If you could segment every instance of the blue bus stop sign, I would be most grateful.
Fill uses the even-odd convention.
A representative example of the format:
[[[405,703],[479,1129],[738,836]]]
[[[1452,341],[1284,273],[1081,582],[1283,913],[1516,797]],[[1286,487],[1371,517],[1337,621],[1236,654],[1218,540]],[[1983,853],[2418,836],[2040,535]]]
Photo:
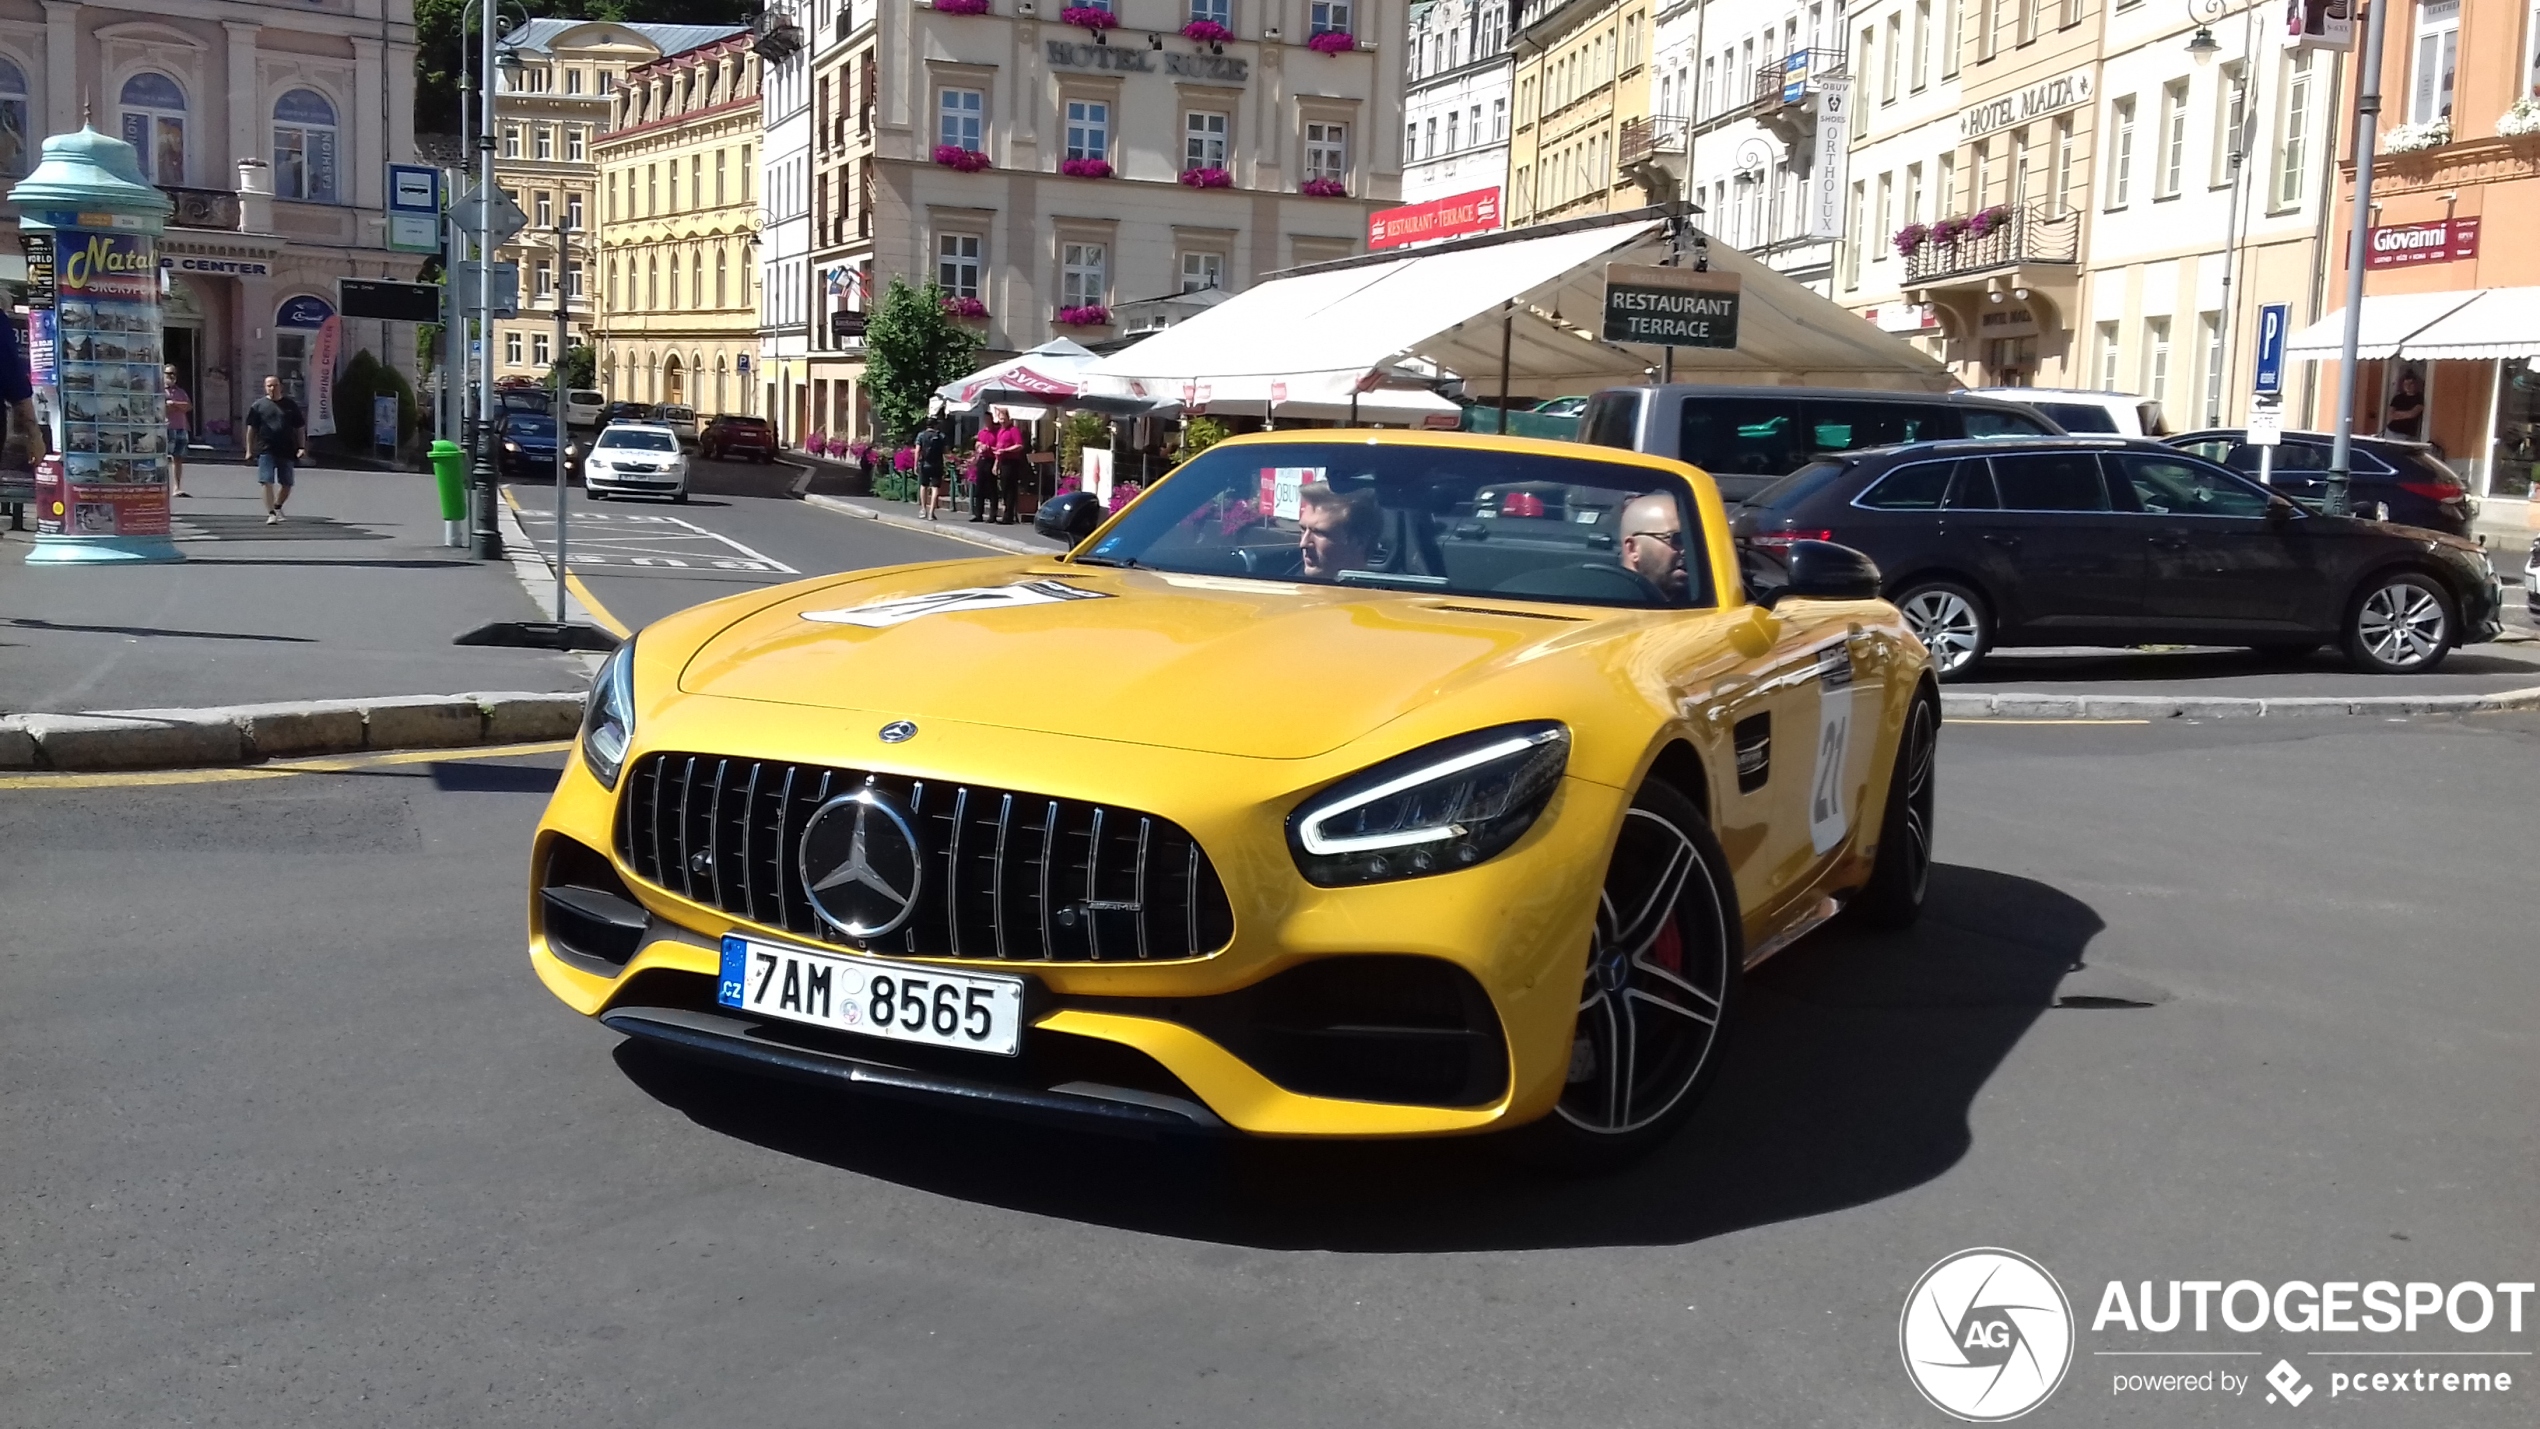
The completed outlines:
[[[2256,393],[2264,395],[2281,394],[2286,345],[2289,325],[2289,303],[2263,304],[2259,310],[2254,388]]]

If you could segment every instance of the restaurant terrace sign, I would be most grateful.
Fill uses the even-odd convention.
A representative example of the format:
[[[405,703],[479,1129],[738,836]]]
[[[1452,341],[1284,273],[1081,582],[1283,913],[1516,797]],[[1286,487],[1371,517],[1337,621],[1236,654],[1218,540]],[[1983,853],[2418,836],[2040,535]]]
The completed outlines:
[[[1233,57],[1050,40],[1045,42],[1045,54],[1050,65],[1063,68],[1121,72],[1162,73],[1182,78],[1237,84],[1248,81],[1250,62]]]
[[[1965,142],[2091,103],[2095,93],[2093,75],[2087,68],[2057,76],[2008,94],[1965,107],[1960,114],[1960,142]]]
[[[1736,348],[1741,286],[1737,273],[1686,268],[1610,263],[1606,266],[1602,336],[1610,342],[1727,349]]]

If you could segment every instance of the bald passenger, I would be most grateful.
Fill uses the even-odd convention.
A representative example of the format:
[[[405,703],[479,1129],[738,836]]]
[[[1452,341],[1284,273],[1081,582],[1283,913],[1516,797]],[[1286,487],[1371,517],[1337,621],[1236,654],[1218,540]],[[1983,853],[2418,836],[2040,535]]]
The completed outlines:
[[[1619,522],[1621,563],[1654,584],[1673,603],[1685,600],[1688,586],[1683,550],[1684,533],[1678,501],[1664,493],[1651,493],[1634,498],[1623,507]]]

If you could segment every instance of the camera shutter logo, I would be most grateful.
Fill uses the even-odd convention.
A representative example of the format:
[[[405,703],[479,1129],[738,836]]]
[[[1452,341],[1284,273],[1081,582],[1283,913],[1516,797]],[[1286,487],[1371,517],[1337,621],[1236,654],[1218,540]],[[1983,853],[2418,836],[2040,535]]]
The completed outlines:
[[[1909,1293],[1899,1325],[1900,1352],[1910,1379],[1929,1402],[1951,1416],[1976,1423],[2017,1419],[2048,1399],[2067,1374],[2073,1354],[2073,1317],[2067,1297],[2044,1266],[2013,1251],[1975,1247],[1952,1254],[1927,1270]]]

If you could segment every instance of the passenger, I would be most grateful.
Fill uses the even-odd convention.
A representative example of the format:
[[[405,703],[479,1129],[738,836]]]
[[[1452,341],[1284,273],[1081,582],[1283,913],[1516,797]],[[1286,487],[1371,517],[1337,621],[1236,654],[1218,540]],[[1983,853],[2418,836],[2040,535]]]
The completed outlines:
[[[1318,481],[1302,488],[1299,521],[1299,546],[1304,576],[1334,580],[1342,570],[1366,569],[1378,542],[1381,514],[1373,490],[1344,493]]]
[[[1673,603],[1686,599],[1688,583],[1683,551],[1684,533],[1677,499],[1665,493],[1649,493],[1626,502],[1619,519],[1621,563],[1651,582]]]

